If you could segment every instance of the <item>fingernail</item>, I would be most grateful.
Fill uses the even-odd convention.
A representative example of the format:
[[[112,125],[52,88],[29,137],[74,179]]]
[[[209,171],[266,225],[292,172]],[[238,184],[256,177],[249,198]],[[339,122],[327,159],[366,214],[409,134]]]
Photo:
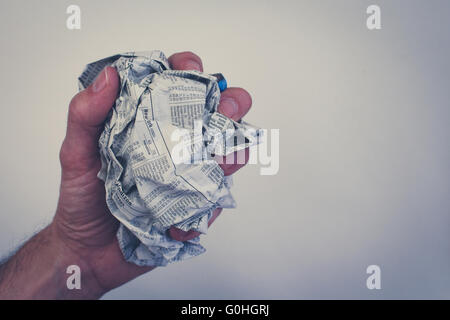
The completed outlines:
[[[231,118],[237,114],[238,110],[238,105],[236,101],[234,99],[230,98],[225,98],[220,101],[219,108],[219,112],[228,117]]]
[[[190,70],[194,70],[201,71],[201,65],[197,62],[193,60],[187,60],[185,64],[185,69]]]
[[[105,68],[97,77],[93,85],[93,92],[99,92],[104,89],[107,85],[108,81],[107,69]]]

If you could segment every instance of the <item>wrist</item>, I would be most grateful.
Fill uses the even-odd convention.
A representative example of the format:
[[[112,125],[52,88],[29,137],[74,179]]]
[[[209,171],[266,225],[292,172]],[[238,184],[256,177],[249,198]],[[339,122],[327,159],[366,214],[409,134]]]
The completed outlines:
[[[89,260],[89,256],[84,255],[82,251],[75,247],[70,245],[70,241],[60,232],[54,221],[47,229],[49,239],[54,253],[52,258],[54,262],[54,272],[63,277],[58,287],[62,287],[59,296],[63,299],[97,299],[107,292],[98,282],[94,271]]]
[[[92,278],[92,273],[81,258],[66,247],[55,235],[52,224],[31,238],[19,251],[4,264],[0,267],[0,299],[89,299],[98,298],[104,293],[100,287],[96,286]],[[67,285],[70,274],[66,273],[70,265],[79,265],[81,272],[81,285],[80,289],[72,289]]]

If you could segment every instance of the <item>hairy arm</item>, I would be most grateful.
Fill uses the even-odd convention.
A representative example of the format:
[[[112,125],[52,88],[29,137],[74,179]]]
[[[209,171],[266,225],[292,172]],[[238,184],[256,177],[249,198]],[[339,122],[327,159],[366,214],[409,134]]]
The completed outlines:
[[[60,241],[58,241],[51,224],[31,238],[22,248],[6,262],[0,266],[0,299],[88,299],[99,298],[103,293],[103,289],[99,287],[95,278],[83,261],[70,250]],[[69,290],[67,286],[67,280],[70,275],[66,272],[68,265],[77,264],[83,272],[83,285],[80,290]]]

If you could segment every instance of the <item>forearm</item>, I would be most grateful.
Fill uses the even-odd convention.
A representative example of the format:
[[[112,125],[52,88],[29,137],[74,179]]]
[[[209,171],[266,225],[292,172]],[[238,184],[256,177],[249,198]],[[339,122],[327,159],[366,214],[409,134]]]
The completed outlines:
[[[83,261],[75,255],[59,241],[55,236],[52,227],[48,226],[31,239],[13,256],[5,263],[0,266],[0,299],[91,299],[100,297],[103,293],[101,289],[96,286],[92,275],[83,265]],[[74,289],[70,290],[67,286],[67,279],[70,275],[66,273],[67,267],[74,264],[79,266],[82,271],[82,282],[81,289]]]

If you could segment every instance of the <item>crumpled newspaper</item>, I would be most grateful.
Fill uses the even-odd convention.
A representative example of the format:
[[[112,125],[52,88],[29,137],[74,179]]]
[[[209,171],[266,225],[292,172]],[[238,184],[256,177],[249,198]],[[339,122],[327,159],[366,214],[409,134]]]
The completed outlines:
[[[89,64],[79,78],[80,90],[89,86],[104,67],[110,65],[116,69],[120,78],[120,93],[106,121],[99,143],[102,166],[97,176],[105,182],[107,204],[112,214],[121,222],[116,236],[126,261],[141,265],[161,266],[201,254],[205,251],[198,238],[183,242],[177,241],[167,235],[168,227],[174,226],[185,231],[194,230],[204,234],[208,227],[208,222],[216,208],[235,208],[235,202],[230,192],[232,177],[225,177],[223,171],[214,159],[215,155],[223,156],[258,143],[260,131],[245,122],[236,122],[218,113],[217,108],[221,97],[216,77],[199,72],[171,70],[166,57],[161,51],[120,54]]]

